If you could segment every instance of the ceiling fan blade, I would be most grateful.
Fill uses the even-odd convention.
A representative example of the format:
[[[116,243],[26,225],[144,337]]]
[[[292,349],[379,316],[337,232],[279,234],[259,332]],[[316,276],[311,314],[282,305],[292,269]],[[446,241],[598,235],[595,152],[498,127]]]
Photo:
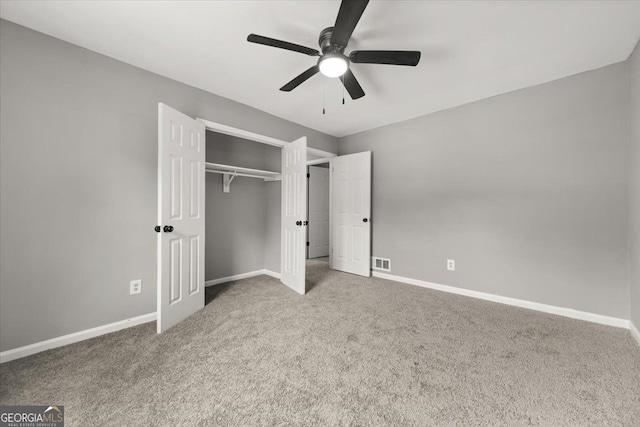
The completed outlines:
[[[352,99],[358,99],[364,96],[365,94],[353,73],[348,68],[344,75],[340,76],[340,79],[348,92]]]
[[[417,51],[352,51],[349,57],[352,63],[383,64],[400,65],[409,66],[415,66],[420,62],[421,52]]]
[[[331,38],[331,44],[336,45],[343,48],[346,47],[353,32],[367,5],[370,0],[342,0]]]
[[[317,65],[311,67],[296,77],[281,88],[279,90],[289,92],[319,72],[319,69]]]
[[[247,38],[247,41],[254,43],[265,45],[288,50],[305,54],[311,56],[318,56],[321,54],[317,50],[288,42],[254,34],[250,34]]]

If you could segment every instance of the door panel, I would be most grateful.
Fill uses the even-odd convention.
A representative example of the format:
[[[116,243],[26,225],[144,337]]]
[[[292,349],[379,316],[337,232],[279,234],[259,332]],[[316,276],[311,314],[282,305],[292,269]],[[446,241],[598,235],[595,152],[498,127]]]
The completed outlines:
[[[309,246],[308,258],[316,258],[329,256],[330,248],[330,200],[329,196],[330,172],[329,168],[314,166],[309,166],[309,223],[308,238]]]
[[[189,240],[190,240],[190,252],[189,257],[190,261],[189,282],[189,296],[199,291],[201,279],[200,276],[200,247],[205,245],[200,245],[200,236],[191,236]]]
[[[170,181],[171,190],[169,196],[170,200],[169,203],[171,207],[170,219],[181,219],[182,197],[182,158],[170,154],[170,161],[171,165],[169,182]]]
[[[307,198],[306,156],[307,146],[306,136],[282,147],[282,226],[281,263],[281,282],[301,294],[305,293],[306,216]]]
[[[172,305],[180,301],[181,297],[181,289],[182,273],[181,269],[182,253],[182,239],[177,238],[169,239],[170,251],[169,259],[170,265],[170,296],[169,305]]]
[[[157,332],[162,333],[204,306],[204,172],[205,151],[204,138],[205,130],[203,124],[163,104],[159,104],[159,152],[158,175],[158,224],[163,228],[158,235],[158,277]],[[172,231],[163,231],[165,226],[173,227]]]
[[[331,223],[333,248],[331,256],[332,268],[343,271],[368,277],[370,276],[371,232],[370,214],[371,210],[371,152],[364,152],[334,158],[332,169],[333,178],[332,182],[333,214]]]
[[[200,196],[200,188],[202,185],[200,178],[201,174],[199,169],[203,166],[201,162],[191,160],[189,163],[190,165],[190,172],[189,176],[191,181],[190,186],[191,191],[189,197],[189,215],[191,219],[198,219],[201,213],[200,206],[201,199]]]

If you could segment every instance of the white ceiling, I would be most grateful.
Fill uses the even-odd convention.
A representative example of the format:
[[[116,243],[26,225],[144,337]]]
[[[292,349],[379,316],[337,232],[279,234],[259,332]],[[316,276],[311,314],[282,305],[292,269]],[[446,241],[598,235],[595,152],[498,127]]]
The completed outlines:
[[[372,1],[357,26],[347,50],[421,50],[422,58],[418,67],[354,64],[352,68],[367,95],[354,102],[346,95],[346,105],[341,105],[343,90],[340,81],[317,74],[290,93],[278,91],[281,86],[314,64],[317,58],[247,42],[247,34],[254,33],[316,48],[319,32],[335,22],[340,1],[220,1],[198,2],[86,1],[0,1],[0,17],[159,74],[254,107],[275,115],[338,137],[400,121],[626,60],[640,37],[640,1],[492,2],[410,1]],[[326,104],[326,114],[322,115],[323,97]]]

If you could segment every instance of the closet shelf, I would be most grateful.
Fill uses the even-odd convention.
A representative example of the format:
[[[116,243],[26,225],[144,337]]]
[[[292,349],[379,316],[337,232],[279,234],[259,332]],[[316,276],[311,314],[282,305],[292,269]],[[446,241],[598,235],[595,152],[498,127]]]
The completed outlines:
[[[205,171],[207,172],[220,174],[224,175],[223,186],[223,192],[228,193],[230,184],[236,176],[256,178],[262,179],[265,181],[281,181],[281,174],[278,172],[255,169],[241,167],[207,162],[205,162]]]

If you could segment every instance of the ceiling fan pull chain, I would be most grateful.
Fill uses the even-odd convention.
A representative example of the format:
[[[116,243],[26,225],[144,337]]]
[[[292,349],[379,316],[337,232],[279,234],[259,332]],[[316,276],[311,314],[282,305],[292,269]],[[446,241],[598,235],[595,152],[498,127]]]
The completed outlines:
[[[326,99],[326,80],[323,84],[323,111],[322,109],[323,115],[327,113],[325,113]]]
[[[345,105],[345,99],[344,94],[345,88],[344,90],[344,86],[343,84],[342,93],[343,91],[342,96],[342,104]]]

